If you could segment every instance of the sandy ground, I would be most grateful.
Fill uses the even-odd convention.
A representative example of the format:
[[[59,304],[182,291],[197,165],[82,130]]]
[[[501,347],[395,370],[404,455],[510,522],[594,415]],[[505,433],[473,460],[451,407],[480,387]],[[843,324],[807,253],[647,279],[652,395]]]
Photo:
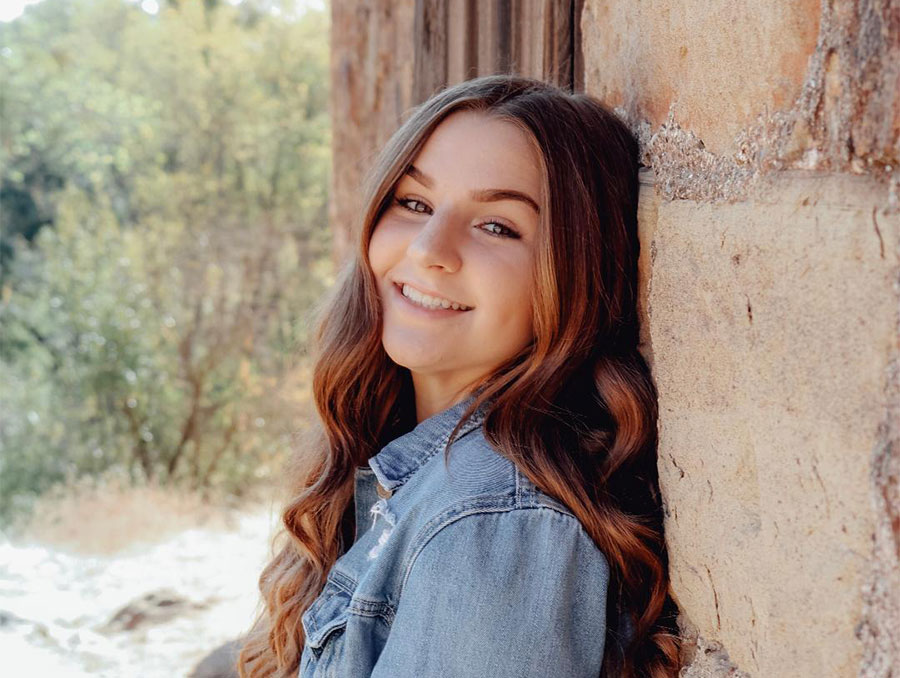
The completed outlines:
[[[257,579],[270,553],[270,539],[279,518],[274,507],[259,505],[255,508],[234,509],[206,526],[186,528],[148,541],[139,539],[139,520],[130,539],[118,535],[117,542],[128,543],[108,553],[85,553],[66,545],[58,536],[50,544],[33,537],[0,537],[0,651],[6,676],[51,676],[58,678],[89,676],[165,678],[188,675],[193,666],[213,648],[246,632],[254,617],[258,600]],[[137,620],[133,617],[108,626],[118,612],[130,603],[151,594],[164,597],[168,603],[153,607],[153,615]],[[98,515],[90,535],[104,531],[104,517]],[[121,520],[116,529],[122,532]]]

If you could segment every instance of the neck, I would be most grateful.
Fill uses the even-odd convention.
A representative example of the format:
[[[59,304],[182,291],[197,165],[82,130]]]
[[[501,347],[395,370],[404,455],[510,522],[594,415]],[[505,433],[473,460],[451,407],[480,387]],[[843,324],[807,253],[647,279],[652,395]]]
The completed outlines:
[[[431,378],[424,378],[413,373],[413,383],[415,395],[416,419],[418,423],[458,403],[470,394],[470,389],[468,385],[461,387]]]

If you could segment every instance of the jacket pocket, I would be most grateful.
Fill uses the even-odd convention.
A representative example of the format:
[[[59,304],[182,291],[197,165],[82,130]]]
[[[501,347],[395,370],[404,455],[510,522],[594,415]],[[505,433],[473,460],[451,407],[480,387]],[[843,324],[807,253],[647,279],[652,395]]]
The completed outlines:
[[[301,620],[305,636],[305,644],[318,660],[330,641],[343,633],[348,620],[351,595],[345,590],[329,580],[320,595],[302,615]]]

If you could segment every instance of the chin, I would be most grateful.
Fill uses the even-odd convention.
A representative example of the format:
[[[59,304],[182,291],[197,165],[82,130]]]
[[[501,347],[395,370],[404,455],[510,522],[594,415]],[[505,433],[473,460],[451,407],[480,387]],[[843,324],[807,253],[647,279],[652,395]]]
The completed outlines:
[[[386,353],[391,360],[400,366],[418,372],[427,372],[434,371],[435,366],[447,365],[448,361],[445,357],[426,347],[421,347],[410,346],[406,344],[383,340],[383,346]]]
[[[404,367],[414,372],[427,372],[432,371],[433,366],[440,363],[440,361],[428,356],[417,355],[404,351],[386,351],[388,357],[399,366]]]

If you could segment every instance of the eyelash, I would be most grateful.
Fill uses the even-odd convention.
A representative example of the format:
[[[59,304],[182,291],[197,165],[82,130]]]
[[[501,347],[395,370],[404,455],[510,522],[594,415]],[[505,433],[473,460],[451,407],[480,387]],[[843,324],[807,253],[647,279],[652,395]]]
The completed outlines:
[[[488,221],[478,225],[483,226],[489,224],[493,224],[505,229],[505,233],[498,233],[493,231],[487,230],[485,232],[495,237],[521,238],[519,233],[505,224],[497,221]],[[406,203],[416,203],[425,204],[423,201],[412,198],[395,198],[394,202],[403,209],[418,214],[424,213],[408,207]]]

